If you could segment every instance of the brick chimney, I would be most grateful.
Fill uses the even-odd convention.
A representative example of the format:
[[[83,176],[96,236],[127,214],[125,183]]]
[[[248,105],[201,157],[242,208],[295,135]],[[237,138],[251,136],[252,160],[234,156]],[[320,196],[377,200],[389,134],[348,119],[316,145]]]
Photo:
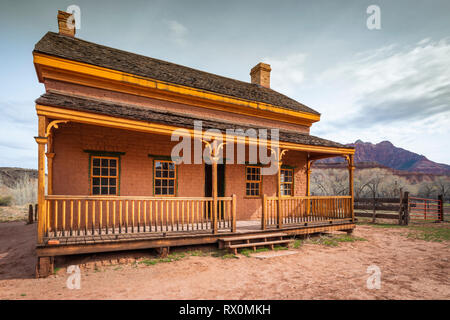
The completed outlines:
[[[57,15],[59,31],[59,34],[63,35],[68,36],[74,37],[75,35],[76,28],[75,27],[75,17],[70,13],[58,10],[58,15]]]
[[[269,64],[266,64],[261,62],[256,65],[256,66],[252,68],[250,73],[251,77],[251,83],[254,84],[260,85],[267,88],[270,88],[270,76],[271,68]]]

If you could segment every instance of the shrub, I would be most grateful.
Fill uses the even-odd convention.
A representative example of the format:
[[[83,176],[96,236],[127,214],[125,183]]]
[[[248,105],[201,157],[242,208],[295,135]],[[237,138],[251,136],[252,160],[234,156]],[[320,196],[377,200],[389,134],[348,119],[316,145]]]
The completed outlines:
[[[6,196],[4,197],[0,197],[0,206],[10,206],[12,202],[12,197],[10,196]]]

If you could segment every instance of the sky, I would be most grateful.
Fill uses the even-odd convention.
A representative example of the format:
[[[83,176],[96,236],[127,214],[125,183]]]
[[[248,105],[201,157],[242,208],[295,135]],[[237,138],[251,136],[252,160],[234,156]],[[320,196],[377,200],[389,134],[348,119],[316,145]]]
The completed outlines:
[[[75,36],[82,39],[168,61],[243,81],[250,81],[249,70],[260,61],[271,64],[271,88],[287,95],[321,113],[321,121],[312,126],[311,134],[343,143],[351,143],[358,139],[374,143],[389,140],[396,146],[424,155],[432,161],[450,164],[450,0],[411,1],[348,0],[290,1],[224,1],[202,0],[166,1],[37,1],[1,0],[0,5],[0,134],[0,166],[37,168],[37,145],[33,138],[38,131],[34,100],[44,93],[44,86],[38,82],[32,60],[32,48],[47,31],[57,32],[57,10],[66,10],[69,5],[77,5],[81,11],[80,28]],[[374,12],[366,13],[369,5],[377,5],[380,10],[380,29],[369,29],[366,24]]]

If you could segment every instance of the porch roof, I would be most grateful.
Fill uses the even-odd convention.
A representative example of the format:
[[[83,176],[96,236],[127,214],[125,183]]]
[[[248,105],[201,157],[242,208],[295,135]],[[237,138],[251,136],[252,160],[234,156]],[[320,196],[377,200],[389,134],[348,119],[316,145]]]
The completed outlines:
[[[36,100],[36,104],[45,106],[62,108],[72,110],[104,115],[121,118],[149,122],[190,129],[194,129],[194,121],[202,120],[202,127],[204,130],[213,129],[217,129],[225,133],[225,129],[241,129],[246,130],[252,127],[224,121],[218,121],[205,118],[198,118],[171,112],[156,111],[148,108],[136,105],[119,103],[72,95],[66,95],[53,92],[49,92],[42,95]],[[329,140],[306,134],[290,131],[279,130],[279,141],[315,146],[319,146],[337,148],[343,148],[353,150],[354,148]],[[260,128],[263,129],[268,129],[268,138],[270,139],[270,128]]]
[[[114,70],[178,85],[184,86],[251,101],[269,104],[278,108],[307,113],[314,115],[321,115],[318,112],[286,96],[271,89],[254,84],[225,77],[176,64],[125,51],[101,45],[76,38],[49,32],[35,45],[34,52]]]

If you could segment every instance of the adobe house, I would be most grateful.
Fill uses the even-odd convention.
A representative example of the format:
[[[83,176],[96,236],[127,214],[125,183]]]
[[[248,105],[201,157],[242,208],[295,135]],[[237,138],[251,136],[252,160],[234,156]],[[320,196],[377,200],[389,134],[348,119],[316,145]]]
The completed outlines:
[[[310,135],[310,126],[321,119],[318,112],[270,88],[270,66],[261,62],[250,70],[251,82],[244,82],[85,41],[75,37],[75,31],[67,23],[70,14],[58,11],[59,33],[48,32],[35,46],[33,57],[38,79],[45,87],[45,93],[35,101],[38,120],[38,208],[37,277],[52,273],[53,257],[58,255],[152,248],[167,248],[171,246],[216,243],[233,250],[247,246],[284,244],[291,235],[338,230],[350,232],[355,227],[353,209],[353,148]],[[347,157],[349,168],[349,196],[312,197],[309,192],[311,165],[314,160],[336,156]],[[206,161],[200,158],[200,163],[183,163],[172,157],[172,150],[179,142],[172,139],[173,132],[181,129],[181,138],[191,138],[192,151],[183,150],[182,156],[191,152],[194,158],[194,144],[208,151]],[[249,158],[252,147],[269,146],[268,155],[277,162],[273,174],[262,174],[269,164]],[[229,129],[241,129],[245,131],[252,129],[268,129],[269,135],[266,140],[236,133],[220,144],[219,134]],[[271,129],[279,129],[279,143],[274,147],[269,140],[273,138]],[[226,162],[236,158],[238,150],[245,151],[245,162]],[[215,129],[216,134],[205,134],[210,129]],[[194,128],[200,120],[203,129]],[[45,186],[45,171],[49,180]]]

